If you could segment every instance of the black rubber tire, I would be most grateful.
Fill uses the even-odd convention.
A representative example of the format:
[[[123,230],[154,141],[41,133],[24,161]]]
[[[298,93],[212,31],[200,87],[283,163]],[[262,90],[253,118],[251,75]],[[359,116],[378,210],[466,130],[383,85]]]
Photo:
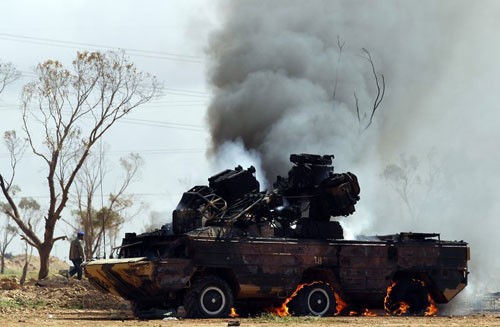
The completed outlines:
[[[224,318],[229,316],[230,311],[234,304],[234,299],[231,289],[225,281],[215,276],[206,276],[195,281],[189,289],[188,289],[184,298],[184,307],[188,318]]]
[[[317,282],[305,287],[289,302],[288,307],[293,316],[331,316],[335,314],[336,310],[336,302],[333,290],[325,283]]]
[[[397,282],[386,296],[386,300],[384,304],[386,312],[392,315],[401,315],[398,311],[401,302],[407,303],[409,307],[405,315],[423,315],[430,304],[429,301],[429,291],[419,279],[406,278]]]

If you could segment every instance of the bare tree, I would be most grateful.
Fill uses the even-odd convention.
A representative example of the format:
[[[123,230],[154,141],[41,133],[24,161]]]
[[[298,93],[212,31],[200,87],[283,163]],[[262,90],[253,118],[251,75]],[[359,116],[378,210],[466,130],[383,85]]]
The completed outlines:
[[[392,188],[402,200],[408,211],[409,216],[412,221],[418,221],[421,215],[422,210],[426,207],[426,203],[433,189],[439,186],[438,180],[440,177],[441,170],[432,162],[435,161],[432,151],[428,156],[428,160],[427,167],[424,167],[424,163],[415,156],[407,156],[403,154],[400,157],[399,163],[394,163],[387,165],[381,175],[388,181]]]
[[[43,213],[40,204],[35,200],[31,198],[21,198],[18,207],[21,211],[21,215],[26,225],[30,226],[30,230],[31,229],[37,233],[39,232],[40,223],[42,222]],[[20,280],[20,284],[23,285],[26,279],[29,265],[31,261],[33,252],[33,247],[26,240],[26,236],[21,236],[24,240],[24,263]]]
[[[21,76],[20,72],[16,70],[12,63],[4,63],[0,62],[0,94],[5,90],[6,86],[10,84],[16,80]]]
[[[23,219],[25,223],[35,229],[40,219],[41,215],[41,208],[37,201],[31,198],[24,198],[23,196],[17,205],[22,214]],[[0,241],[0,253],[2,257],[0,269],[0,273],[4,274],[4,260],[7,248],[19,231],[17,227],[13,225],[10,217],[6,215],[4,223],[0,228],[0,230],[2,241]],[[4,203],[0,203],[2,210],[0,211],[4,212],[9,210],[9,204]]]
[[[139,72],[122,52],[79,52],[72,64],[72,70],[65,68],[59,61],[49,60],[38,65],[36,69],[37,79],[24,87],[22,97],[22,109],[23,127],[31,152],[47,166],[47,181],[48,207],[44,222],[44,232],[42,238],[25,223],[10,191],[12,180],[8,181],[0,175],[0,187],[10,207],[5,211],[17,224],[25,236],[26,241],[37,249],[40,259],[39,279],[47,277],[49,272],[49,257],[55,242],[66,236],[54,236],[55,226],[60,219],[68,201],[71,188],[79,172],[97,141],[118,121],[135,108],[149,101],[158,95],[159,85],[153,76]]]
[[[9,186],[8,187],[10,194],[14,195],[21,191],[18,187],[12,184],[15,175],[16,167],[18,163],[18,159],[22,156],[26,147],[26,143],[19,139],[15,131],[6,131],[4,134],[4,142],[10,154],[10,159],[11,179],[7,182]],[[2,233],[2,241],[0,245],[1,259],[0,273],[4,274],[5,255],[7,248],[15,236],[18,232],[17,228],[12,223],[10,216],[7,214],[5,217],[5,222],[1,229]],[[9,212],[10,208],[9,204],[5,203],[0,203],[0,208],[3,213]]]
[[[98,193],[103,181],[108,173],[103,166],[103,161],[104,153],[101,152],[99,156],[94,156],[84,164],[80,173],[75,182],[75,188],[74,197],[78,209],[73,212],[76,219],[75,223],[69,223],[75,231],[81,227],[85,233],[85,253],[88,258],[95,257],[101,247],[105,255],[105,239],[106,237],[112,241],[116,239],[119,231],[125,220],[125,210],[133,205],[133,201],[132,196],[124,194],[137,174],[139,169],[143,163],[142,158],[136,154],[130,154],[126,157],[120,158],[120,164],[124,175],[115,180],[121,181],[115,193],[110,193],[105,204],[101,202],[101,209],[95,209],[99,206],[95,204]]]
[[[354,94],[356,109],[357,116],[360,128],[360,132],[363,132],[371,126],[376,111],[379,107],[384,97],[385,93],[385,79],[383,73],[379,77],[376,71],[375,66],[370,53],[366,48],[362,48],[362,52],[366,55],[362,57],[367,60],[370,64],[374,78],[375,84],[377,90],[377,94],[374,100],[373,105],[370,110],[369,116],[370,117],[366,118],[367,114],[365,112],[362,118],[360,111],[359,98],[354,91]],[[363,122],[367,120],[369,121],[363,127]],[[381,81],[382,84],[380,84],[380,79]]]
[[[14,225],[10,224],[10,219],[6,216],[3,223],[0,227],[0,253],[1,257],[0,266],[0,274],[5,274],[5,256],[7,252],[8,247],[14,238],[17,234],[17,229]]]

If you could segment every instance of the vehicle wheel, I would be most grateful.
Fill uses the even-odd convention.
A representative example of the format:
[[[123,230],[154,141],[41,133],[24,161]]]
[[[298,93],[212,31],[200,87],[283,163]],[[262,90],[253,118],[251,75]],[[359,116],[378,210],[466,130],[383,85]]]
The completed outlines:
[[[420,280],[407,278],[399,281],[391,288],[389,289],[384,302],[385,311],[393,315],[419,315],[423,314],[429,305],[429,294],[427,289],[423,283]]]
[[[293,315],[300,316],[308,315],[319,316],[329,316],[334,314],[336,310],[336,303],[334,293],[330,287],[326,284],[321,282],[317,282],[305,287],[301,290],[298,293],[289,303],[289,308]]]
[[[226,282],[219,278],[214,276],[208,276],[195,281],[191,287],[187,290],[184,301],[184,306],[187,316],[191,318],[221,318],[229,316],[231,307],[233,307],[234,301],[232,291]]]

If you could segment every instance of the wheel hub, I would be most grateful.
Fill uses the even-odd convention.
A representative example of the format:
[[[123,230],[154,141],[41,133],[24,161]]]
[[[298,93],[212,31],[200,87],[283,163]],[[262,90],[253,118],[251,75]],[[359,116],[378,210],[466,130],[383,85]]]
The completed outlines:
[[[324,314],[328,311],[329,307],[329,300],[328,295],[325,290],[321,289],[316,289],[312,291],[311,292],[308,299],[308,303],[310,311],[315,315],[319,315],[319,316]]]
[[[221,312],[224,308],[226,301],[223,291],[216,287],[210,287],[205,289],[200,298],[201,302],[202,309],[207,313],[211,315],[216,315]]]

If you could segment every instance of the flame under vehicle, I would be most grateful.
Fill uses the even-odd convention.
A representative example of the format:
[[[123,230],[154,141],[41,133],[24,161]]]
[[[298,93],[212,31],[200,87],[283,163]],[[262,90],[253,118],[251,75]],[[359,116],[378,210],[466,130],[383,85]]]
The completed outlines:
[[[351,173],[335,173],[332,164],[333,155],[291,154],[290,161],[294,164],[286,177],[277,177],[272,191],[260,191],[254,167],[229,169],[209,178],[208,185],[196,186],[184,193],[172,217],[172,222],[155,231],[141,234],[126,233],[116,259],[104,259],[87,262],[84,266],[86,275],[91,283],[103,291],[118,295],[132,302],[135,315],[140,316],[157,309],[183,309],[185,316],[195,318],[228,317],[234,308],[240,314],[283,307],[283,314],[326,316],[370,309],[383,309],[390,314],[432,314],[434,305],[450,302],[467,284],[469,252],[467,243],[460,241],[443,241],[437,233],[401,233],[392,235],[367,237],[356,240],[344,240],[342,227],[334,217],[348,216],[354,212],[360,190],[356,176]]]

